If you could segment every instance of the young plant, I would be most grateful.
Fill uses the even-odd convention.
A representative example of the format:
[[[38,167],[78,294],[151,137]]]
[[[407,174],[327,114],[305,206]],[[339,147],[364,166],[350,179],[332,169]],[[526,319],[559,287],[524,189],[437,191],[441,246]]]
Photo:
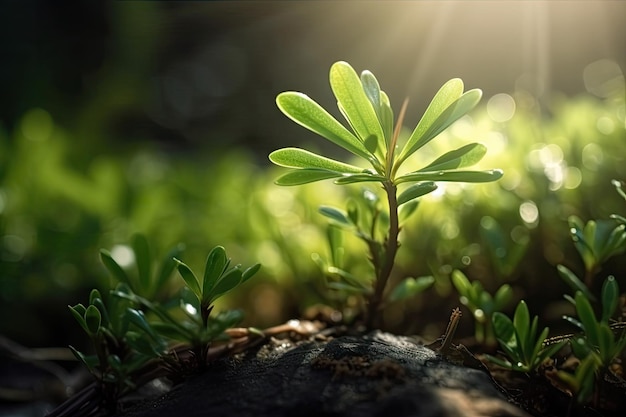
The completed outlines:
[[[228,340],[227,330],[241,320],[241,312],[233,310],[210,316],[215,300],[249,279],[260,269],[259,263],[243,271],[239,264],[232,268],[223,247],[217,246],[208,255],[203,280],[199,281],[187,265],[170,256],[175,253],[182,253],[179,246],[167,254],[155,276],[151,274],[152,259],[145,238],[138,236],[133,239],[133,246],[139,274],[133,278],[117,263],[108,251],[102,249],[101,257],[104,264],[118,282],[105,301],[98,290],[92,290],[87,308],[82,303],[70,307],[71,312],[91,340],[95,354],[87,355],[71,347],[75,356],[85,364],[101,386],[102,400],[89,401],[84,407],[97,407],[101,401],[108,410],[113,410],[118,398],[158,375],[158,368],[173,370],[186,369],[179,356],[182,352],[190,352],[196,369],[202,369],[206,364],[211,341]],[[182,288],[179,296],[161,303],[139,294],[157,296],[176,266],[187,285]],[[184,342],[183,347],[172,350],[171,341]]]
[[[569,316],[564,318],[583,331],[582,336],[572,338],[571,345],[573,354],[581,361],[579,368],[584,367],[579,372],[578,368],[573,375],[561,370],[557,375],[576,392],[579,402],[586,402],[596,388],[597,395],[597,390],[611,366],[624,352],[626,345],[626,326],[622,323],[611,323],[611,318],[618,307],[620,294],[618,284],[614,277],[610,276],[603,282],[601,297],[601,316],[598,320],[595,314],[590,301],[583,292],[577,290],[574,300],[578,320]]]
[[[420,169],[404,173],[400,169],[411,156],[475,106],[481,98],[481,92],[477,88],[463,93],[463,82],[459,79],[449,80],[436,94],[418,124],[405,142],[401,144],[399,138],[408,102],[405,100],[394,126],[394,116],[389,98],[370,71],[363,71],[360,77],[348,63],[340,61],[332,65],[330,72],[330,84],[341,113],[348,123],[348,129],[311,98],[301,92],[285,92],[278,95],[276,100],[279,108],[286,116],[302,126],[334,143],[360,159],[363,165],[356,165],[329,158],[298,148],[285,148],[272,152],[269,157],[273,163],[291,169],[276,180],[277,185],[294,186],[333,178],[336,184],[371,182],[379,183],[386,196],[387,204],[383,212],[376,214],[375,221],[385,216],[387,227],[383,236],[367,235],[369,258],[374,268],[374,278],[370,284],[371,291],[364,295],[367,299],[365,315],[365,326],[373,327],[380,308],[384,302],[385,290],[392,270],[399,245],[398,236],[401,228],[399,216],[400,207],[435,190],[438,181],[473,182],[487,182],[499,179],[502,175],[501,170],[471,171],[462,169],[479,162],[486,152],[486,147],[477,143],[472,143],[446,153]],[[348,216],[345,221],[349,226],[352,221]],[[339,222],[343,222],[343,216],[338,216]]]
[[[626,250],[626,224],[622,224],[618,223],[614,220],[590,220],[585,224],[577,216],[571,216],[568,220],[570,227],[570,232],[576,248],[581,256],[585,266],[585,271],[584,284],[591,288],[595,276],[599,271],[602,264],[615,255],[622,253]]]
[[[538,319],[536,315],[531,322],[528,307],[523,299],[517,306],[512,320],[503,313],[495,312],[492,319],[495,335],[500,345],[510,360],[504,360],[490,355],[486,355],[489,360],[501,366],[511,370],[523,372],[535,372],[542,363],[561,349],[566,342],[564,341],[550,345],[545,344],[549,330],[546,326],[538,336]]]
[[[111,296],[106,303],[99,291],[95,289],[91,291],[88,307],[81,304],[70,306],[70,311],[91,340],[95,354],[87,355],[70,346],[73,353],[87,368],[102,386],[103,406],[109,410],[114,409],[117,399],[128,392],[136,388],[136,374],[150,362],[163,357],[167,351],[167,341],[153,329],[146,319],[142,311],[136,308],[127,299]]]
[[[159,327],[160,331],[166,332],[170,337],[181,340],[185,340],[193,346],[198,360],[201,367],[205,365],[210,341],[222,335],[225,330],[233,325],[241,319],[241,313],[234,311],[219,314],[215,319],[209,318],[216,300],[245,282],[258,272],[261,267],[260,263],[243,270],[240,264],[230,267],[231,260],[227,257],[225,249],[219,245],[212,249],[207,257],[204,273],[200,281],[190,268],[180,260],[176,260],[179,273],[187,285],[189,297],[185,300],[181,300],[181,305],[189,320],[183,321],[167,320]]]
[[[492,324],[492,318],[495,312],[501,311],[510,303],[513,297],[513,291],[510,285],[502,284],[493,296],[485,290],[480,281],[474,280],[471,284],[469,280],[459,269],[452,272],[452,282],[460,296],[460,302],[469,308],[475,320],[475,338],[478,343],[489,345],[496,345],[496,338]]]

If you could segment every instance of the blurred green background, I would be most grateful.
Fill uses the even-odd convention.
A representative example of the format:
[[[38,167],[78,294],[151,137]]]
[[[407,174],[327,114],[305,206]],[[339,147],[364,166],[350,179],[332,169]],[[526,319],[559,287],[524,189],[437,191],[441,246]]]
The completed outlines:
[[[82,337],[66,306],[85,301],[91,287],[106,289],[112,284],[99,259],[99,248],[110,249],[118,261],[132,267],[128,244],[134,232],[146,234],[157,256],[181,241],[186,247],[184,261],[199,270],[213,245],[222,244],[237,264],[263,263],[261,273],[219,307],[237,306],[246,310],[246,323],[263,328],[300,315],[307,307],[324,300],[323,279],[310,254],[326,255],[325,220],[316,212],[319,204],[338,204],[361,187],[338,187],[326,182],[295,188],[280,188],[272,183],[280,171],[270,166],[266,155],[276,148],[295,145],[343,157],[336,148],[293,124],[278,111],[273,100],[280,91],[301,90],[329,109],[335,108],[327,77],[331,63],[345,59],[358,70],[371,69],[389,95],[397,112],[405,96],[411,99],[405,122],[412,129],[439,86],[452,77],[461,77],[468,88],[481,88],[485,94],[481,105],[414,158],[416,166],[430,161],[439,152],[477,140],[489,148],[481,168],[502,168],[506,175],[498,183],[483,185],[446,185],[424,199],[417,213],[403,231],[395,278],[435,274],[437,284],[417,299],[389,309],[385,322],[394,330],[438,335],[451,309],[459,304],[448,277],[455,267],[493,290],[506,281],[548,323],[560,320],[562,294],[569,291],[554,268],[561,262],[580,274],[583,266],[568,236],[567,216],[574,214],[586,220],[626,213],[626,205],[610,184],[611,179],[626,179],[625,71],[626,65],[626,3],[613,1],[575,2],[456,2],[100,2],[2,1],[0,12],[0,334],[30,346],[80,344]],[[359,242],[348,240],[353,271],[368,273]],[[614,273],[622,287],[626,289],[624,256],[612,259],[601,273]]]

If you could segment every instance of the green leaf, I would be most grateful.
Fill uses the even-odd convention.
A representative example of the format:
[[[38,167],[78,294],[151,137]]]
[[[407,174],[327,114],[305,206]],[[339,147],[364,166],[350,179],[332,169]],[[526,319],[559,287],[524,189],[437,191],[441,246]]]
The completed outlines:
[[[480,90],[471,90],[463,94],[463,81],[457,78],[449,81],[442,86],[435,96],[413,132],[409,138],[398,158],[398,163],[402,162],[412,154],[431,140],[447,127],[472,109],[477,104],[480,99],[482,94]]]
[[[391,107],[389,98],[384,91],[381,91],[381,106],[379,118],[380,118],[380,122],[384,132],[385,138],[392,138],[393,134],[394,126],[393,127],[394,119],[393,112]]]
[[[320,214],[321,214],[330,219],[342,225],[347,226],[352,226],[352,224],[346,213],[336,208],[328,206],[320,206],[318,210]]]
[[[101,313],[95,306],[91,305],[87,307],[84,318],[85,319],[85,323],[89,333],[92,335],[98,334],[97,333],[100,328],[101,320]]]
[[[327,228],[327,239],[329,246],[331,256],[332,266],[340,268],[343,266],[343,257],[344,253],[343,240],[343,234],[339,227],[331,224]]]
[[[133,236],[131,244],[135,255],[135,261],[137,266],[139,279],[139,285],[143,292],[150,291],[152,286],[151,278],[151,257],[148,242],[145,236],[140,234],[137,234]]]
[[[577,292],[575,296],[576,310],[578,316],[584,328],[585,334],[590,343],[594,346],[598,346],[599,342],[598,325],[593,310],[589,301],[582,292]]]
[[[492,318],[492,322],[495,336],[499,340],[502,345],[506,345],[510,347],[516,347],[515,332],[515,328],[513,322],[504,314],[500,312],[494,312]]]
[[[398,284],[393,290],[389,298],[391,302],[392,301],[397,301],[409,298],[414,296],[422,292],[431,286],[435,282],[435,278],[432,276],[421,276],[423,277],[414,278],[410,277],[405,279]]]
[[[494,310],[501,310],[509,304],[513,297],[513,291],[512,287],[508,284],[503,284],[497,291],[494,296]]]
[[[468,297],[471,292],[472,287],[467,277],[462,272],[458,270],[454,270],[452,273],[451,278],[453,284],[459,293],[459,294],[468,298]]]
[[[286,186],[291,186],[300,185],[332,178],[342,177],[342,173],[319,169],[295,169],[284,174],[278,178],[275,182],[277,185]]]
[[[621,216],[616,214],[612,214],[611,216],[610,214],[610,218],[615,220],[622,224],[626,225],[626,217]]]
[[[370,160],[372,157],[360,140],[356,137],[322,107],[306,95],[298,92],[285,92],[277,95],[276,102],[280,110],[288,117],[297,123],[306,128],[354,154]]]
[[[78,360],[82,362],[88,369],[90,373],[95,374],[95,368],[98,363],[98,358],[94,355],[88,356],[77,350],[77,349],[70,345],[68,346],[70,350]]]
[[[347,213],[350,220],[354,225],[358,225],[359,223],[359,207],[357,203],[354,199],[349,199],[347,203]]]
[[[484,145],[477,143],[471,143],[455,150],[446,153],[438,158],[427,166],[417,171],[419,172],[456,169],[470,166],[476,164],[483,158],[487,151],[487,149]]]
[[[583,293],[588,299],[594,302],[596,301],[595,296],[591,293],[587,287],[573,272],[563,265],[557,265],[557,270],[562,279],[575,291],[579,291]]]
[[[381,94],[380,86],[374,74],[367,70],[366,70],[361,73],[360,79],[363,89],[367,97],[371,103],[380,121]]]
[[[616,280],[613,276],[608,276],[602,286],[602,323],[608,323],[612,315],[615,311],[618,305],[619,301],[619,288],[618,284]]]
[[[342,185],[363,182],[382,182],[386,180],[386,178],[380,175],[376,174],[360,173],[362,174],[346,174],[334,181],[336,185],[337,184]]]
[[[113,258],[110,252],[104,249],[101,249],[100,252],[101,261],[114,278],[119,282],[124,283],[134,290],[134,287],[126,273]]]
[[[515,368],[511,362],[498,358],[488,354],[485,354],[484,357],[491,362],[506,369],[511,369],[511,370]]]
[[[237,266],[224,273],[222,276],[213,288],[210,294],[204,296],[206,301],[207,301],[206,306],[210,305],[217,299],[223,295],[230,291],[236,287],[242,282],[243,274],[239,266]]]
[[[244,270],[242,274],[242,279],[241,283],[245,282],[251,278],[259,271],[261,267],[261,263],[258,263]]]
[[[198,301],[202,300],[202,292],[198,280],[192,270],[183,262],[175,258],[174,259],[177,264],[177,268],[181,276],[187,285],[196,296]]]
[[[496,169],[497,170],[477,171],[447,171],[425,172],[413,172],[402,176],[396,179],[396,185],[405,182],[428,181],[440,181],[457,182],[478,183],[495,181],[501,178],[503,174],[502,170]]]
[[[432,126],[440,115],[454,102],[462,95],[464,86],[461,79],[456,78],[448,81],[442,86],[431,101],[427,109],[423,115],[415,129],[409,138],[404,148],[399,156],[399,161],[402,161],[419,149],[418,142],[424,135],[428,129]]]
[[[89,334],[89,329],[86,322],[84,316],[85,318],[86,309],[83,304],[78,304],[74,306],[68,306],[72,315],[87,334]]]
[[[413,185],[404,190],[398,197],[398,204],[399,206],[420,197],[436,190],[438,186],[433,182],[421,182]]]
[[[332,65],[330,71],[330,81],[331,87],[336,98],[344,112],[346,117],[353,128],[362,141],[372,135],[376,137],[378,143],[384,143],[384,134],[373,106],[365,92],[362,84],[357,74],[351,66],[347,62],[340,61]]]
[[[277,150],[269,154],[269,158],[274,164],[285,167],[292,168],[311,168],[320,169],[344,173],[361,173],[364,169],[328,158],[319,155],[299,148],[292,148],[290,147]]]
[[[225,249],[221,246],[216,246],[211,250],[206,259],[205,268],[203,279],[202,290],[203,297],[201,299],[201,303],[204,304],[208,301],[208,297],[224,272],[229,261],[227,257]]]
[[[143,313],[135,309],[129,308],[126,311],[126,316],[130,323],[134,324],[136,326],[147,334],[154,340],[159,340],[158,336],[147,321]]]
[[[529,339],[530,325],[530,317],[528,308],[524,300],[521,300],[518,305],[515,311],[513,320],[513,324],[519,339],[520,344],[525,355],[529,353],[526,347]]]
[[[94,304],[95,300],[100,299],[101,301],[102,297],[100,291],[96,289],[92,289],[90,292],[89,300],[89,304]]]
[[[612,230],[608,238],[603,242],[602,248],[602,252],[600,255],[601,259],[599,260],[603,261],[618,253],[623,252],[626,248],[625,244],[626,240],[626,225],[620,224]]]

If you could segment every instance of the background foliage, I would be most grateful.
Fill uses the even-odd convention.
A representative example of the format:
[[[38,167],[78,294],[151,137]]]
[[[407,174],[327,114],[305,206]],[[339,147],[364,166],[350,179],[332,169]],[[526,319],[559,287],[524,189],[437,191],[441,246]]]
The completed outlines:
[[[371,69],[385,86],[391,83],[389,95],[399,100],[408,95],[412,101],[407,118],[414,120],[443,81],[460,75],[468,86],[486,90],[481,106],[457,123],[411,164],[418,166],[447,149],[477,140],[490,149],[480,167],[501,167],[506,175],[498,183],[466,188],[455,183],[425,198],[402,234],[396,277],[435,274],[436,285],[415,301],[393,305],[384,317],[390,329],[438,336],[451,309],[460,303],[449,278],[457,268],[492,292],[506,282],[555,331],[570,306],[556,302],[567,289],[555,267],[560,263],[579,273],[585,269],[569,237],[568,216],[576,215],[585,221],[626,213],[626,208],[612,186],[611,179],[626,179],[626,142],[623,65],[619,40],[603,57],[590,54],[568,70],[553,56],[553,77],[541,78],[541,64],[519,72],[505,67],[499,76],[488,56],[467,61],[440,53],[418,63],[365,54],[354,42],[383,42],[382,29],[360,28],[343,36],[324,56],[304,52],[324,41],[324,28],[341,21],[344,5],[330,11],[305,4],[296,8],[273,4],[262,7],[230,5],[179,7],[158,3],[110,6],[74,3],[79,19],[70,19],[41,3],[35,9],[14,1],[1,27],[21,34],[17,37],[3,36],[3,92],[0,138],[0,333],[29,345],[81,345],[80,338],[66,307],[87,298],[90,288],[112,284],[98,257],[100,248],[109,249],[118,261],[132,267],[128,246],[134,233],[143,232],[159,255],[181,241],[185,244],[184,263],[199,269],[209,248],[224,245],[231,257],[246,265],[262,262],[263,267],[256,278],[217,304],[243,307],[247,323],[262,327],[299,315],[325,295],[321,274],[310,254],[327,254],[326,221],[316,212],[319,204],[343,204],[343,193],[361,193],[361,185],[339,188],[325,182],[286,190],[273,184],[280,171],[270,167],[266,157],[270,150],[296,143],[311,149],[323,145],[282,118],[273,102],[277,92],[293,89],[318,93],[317,101],[332,108],[325,71],[337,59],[349,60],[358,70]],[[602,274],[613,273],[624,288],[625,259],[611,258]],[[361,243],[346,236],[348,264],[360,258]],[[411,15],[421,22],[431,11],[439,19],[446,10],[422,8]],[[381,15],[383,29],[396,22],[401,9]],[[427,33],[417,34],[411,50],[426,50]],[[458,332],[473,332],[468,318]],[[370,5],[363,14],[383,13]],[[428,74],[400,69],[429,68]],[[398,56],[411,56],[411,52],[398,47]],[[475,38],[489,49],[488,38]],[[460,9],[450,8],[452,22]],[[286,41],[282,56],[275,50]],[[352,272],[369,266],[351,265]],[[285,40],[284,32],[297,34]]]

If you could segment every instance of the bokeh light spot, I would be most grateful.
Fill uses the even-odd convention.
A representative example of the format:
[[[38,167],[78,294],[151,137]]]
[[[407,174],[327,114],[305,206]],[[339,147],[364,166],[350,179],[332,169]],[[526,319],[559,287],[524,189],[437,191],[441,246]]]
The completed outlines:
[[[592,171],[596,171],[601,164],[603,163],[604,159],[604,154],[602,148],[598,145],[594,143],[589,143],[583,148],[582,153],[582,162],[585,168]]]
[[[576,167],[570,167],[572,166],[566,168],[565,174],[564,187],[568,189],[575,189],[581,184],[582,180],[582,174],[580,170]]]
[[[606,135],[608,135],[614,132],[615,128],[615,124],[613,120],[610,118],[605,116],[599,118],[596,124],[597,129],[602,133]]]
[[[515,101],[512,96],[504,93],[500,93],[495,95],[490,98],[487,104],[487,112],[490,118],[496,122],[505,122],[511,119],[515,113],[516,105]]]
[[[539,213],[538,208],[534,202],[530,201],[526,201],[521,204],[519,208],[519,214],[522,219],[526,224],[531,225],[535,225],[538,223]]]
[[[116,262],[123,268],[129,267],[134,263],[135,259],[134,254],[132,250],[129,246],[125,245],[115,245],[111,250],[111,255]]]

